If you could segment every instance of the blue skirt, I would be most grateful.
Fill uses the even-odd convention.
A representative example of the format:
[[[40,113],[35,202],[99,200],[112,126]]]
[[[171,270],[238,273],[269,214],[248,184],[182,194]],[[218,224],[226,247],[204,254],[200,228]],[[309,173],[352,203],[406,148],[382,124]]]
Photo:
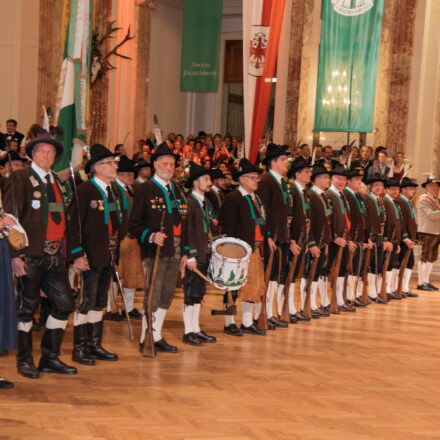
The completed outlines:
[[[8,240],[5,237],[0,240],[0,352],[7,350],[14,350],[17,346],[17,330],[16,311],[15,290],[13,282]]]

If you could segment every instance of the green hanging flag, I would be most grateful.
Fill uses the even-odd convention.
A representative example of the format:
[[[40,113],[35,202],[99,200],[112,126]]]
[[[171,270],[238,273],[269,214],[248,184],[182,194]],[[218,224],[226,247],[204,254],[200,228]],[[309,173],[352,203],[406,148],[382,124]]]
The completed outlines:
[[[372,132],[374,119],[376,87],[383,7],[383,0],[323,0],[321,41],[320,45],[314,131],[337,132]]]
[[[222,18],[223,0],[184,0],[182,49],[181,56],[181,75],[180,90],[191,92],[217,92],[218,88],[219,74],[219,62]]]

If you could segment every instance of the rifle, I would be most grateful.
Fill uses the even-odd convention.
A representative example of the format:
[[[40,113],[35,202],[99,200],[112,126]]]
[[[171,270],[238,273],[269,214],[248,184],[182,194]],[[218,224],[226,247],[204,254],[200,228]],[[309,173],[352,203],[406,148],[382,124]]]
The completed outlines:
[[[132,332],[132,327],[129,315],[127,311],[125,299],[120,279],[116,266],[113,266],[114,276],[115,279],[122,298],[122,303],[125,316],[126,317],[129,330],[130,338],[132,340],[134,340],[133,331]]]
[[[349,275],[353,276],[354,272],[353,269],[353,265],[354,251],[353,253],[349,252],[348,263],[348,272],[345,276],[344,283],[344,300],[346,303],[347,299],[346,292],[348,281],[348,277]],[[355,244],[357,244],[358,232],[358,225],[357,225],[353,236],[353,240]],[[350,303],[353,304],[354,300]]]
[[[18,208],[16,198],[13,169],[12,167],[11,154],[11,153],[8,152],[7,154],[9,166],[10,168],[10,174],[12,194],[12,198],[14,209],[14,216],[17,221],[18,221]]]
[[[411,253],[412,249],[408,248],[402,261],[400,270],[398,278],[398,286],[395,293],[397,296],[402,297],[403,279],[404,273],[408,263]]]
[[[266,298],[267,290],[270,279],[270,277],[272,270],[274,255],[274,251],[271,249],[268,262],[265,273],[265,288],[263,293],[261,297],[261,301],[262,305],[258,321],[258,327],[262,329],[267,330],[268,326],[267,326],[266,303]],[[275,244],[277,236],[275,233],[274,240]],[[279,249],[276,250],[279,252]]]
[[[384,300],[388,301],[386,289],[386,274],[389,264],[391,258],[392,250],[388,251],[384,261],[382,273],[382,279],[380,292],[379,297]],[[393,230],[390,241],[392,244],[395,236],[395,230]]]
[[[304,309],[302,312],[303,315],[310,318],[312,314],[310,303],[311,288],[315,275],[320,257],[315,257],[308,277],[306,292],[306,296],[305,300]],[[320,250],[323,244],[325,230],[322,230],[318,246]]]
[[[361,301],[363,304],[368,305],[368,268],[370,264],[371,258],[371,248],[367,248],[365,256],[364,265],[362,269],[362,281],[363,281]],[[376,246],[376,243],[372,245]],[[371,235],[370,233],[370,239],[371,237],[372,233]]]
[[[154,292],[154,285],[156,277],[160,254],[161,246],[157,245],[154,263],[152,273],[150,284],[148,291],[147,297],[144,302],[144,307],[147,323],[147,327],[145,331],[144,343],[142,352],[143,356],[150,357],[155,357],[156,355],[154,344],[152,328],[152,307]],[[161,222],[160,227],[160,232],[164,233],[164,222],[166,211],[163,209]]]
[[[281,316],[281,321],[289,322],[290,318],[288,299],[290,286],[293,280],[295,270],[300,254],[296,255],[293,255],[292,262],[286,281],[284,288],[284,299],[283,308]],[[300,232],[297,243],[300,245],[302,249],[301,252],[303,252],[304,245],[305,231],[305,226],[303,225]]]
[[[331,278],[331,287],[332,291],[330,309],[330,313],[335,314],[339,314],[339,309],[337,304],[336,289],[337,280],[340,268],[344,247],[338,246],[337,256],[332,265],[330,272],[329,278]],[[347,228],[345,228],[342,237],[344,239],[346,239],[347,233]]]

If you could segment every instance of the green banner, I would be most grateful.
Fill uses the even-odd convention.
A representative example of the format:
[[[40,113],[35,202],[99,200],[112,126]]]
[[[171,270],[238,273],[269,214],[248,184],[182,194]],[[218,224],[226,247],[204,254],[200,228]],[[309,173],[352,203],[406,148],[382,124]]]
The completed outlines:
[[[337,132],[372,132],[374,120],[376,87],[383,7],[383,0],[323,0],[321,41],[320,45],[314,131]]]
[[[184,0],[182,49],[181,56],[181,75],[180,90],[188,92],[217,92],[218,88],[219,72],[219,61],[221,34],[223,0]]]

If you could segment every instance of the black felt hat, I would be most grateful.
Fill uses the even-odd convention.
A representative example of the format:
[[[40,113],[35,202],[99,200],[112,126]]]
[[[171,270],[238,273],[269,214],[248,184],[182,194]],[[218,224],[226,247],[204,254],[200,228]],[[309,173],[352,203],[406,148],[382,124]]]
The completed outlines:
[[[370,176],[369,176],[367,180],[367,184],[371,184],[375,182],[381,182],[385,184],[385,178],[381,175],[377,173],[375,173]]]
[[[417,183],[413,182],[410,178],[404,176],[400,183],[400,188],[414,187],[415,188],[419,186]]]
[[[329,170],[323,165],[319,163],[320,164],[315,164],[312,169],[312,174],[311,179],[313,180],[319,175],[326,174],[330,175],[331,174]]]
[[[237,180],[242,175],[255,172],[258,173],[258,169],[247,159],[246,158],[242,158],[239,163],[236,172],[233,179]]]
[[[139,158],[136,163],[135,167],[137,171],[142,168],[147,167],[154,169],[152,168],[154,168],[152,164],[144,159],[143,158]]]
[[[129,159],[126,155],[122,155],[119,160],[118,163],[118,167],[117,172],[134,172],[136,171],[135,166],[133,161]]]
[[[364,177],[360,172],[359,170],[355,168],[352,168],[348,170],[347,169],[346,174],[348,179],[350,179],[356,177]]]
[[[348,177],[346,168],[344,166],[340,164],[337,164],[331,172],[331,176],[338,175]]]
[[[400,187],[399,181],[396,178],[392,177],[390,178],[388,178],[385,182],[385,186],[386,188],[395,187]]]
[[[110,157],[114,157],[118,156],[118,153],[113,153],[107,148],[104,145],[100,144],[93,144],[90,150],[90,158],[88,162],[86,164],[84,169],[87,174],[90,172],[90,169],[92,165],[106,158]]]
[[[37,137],[27,143],[25,149],[28,156],[32,159],[32,152],[35,146],[41,143],[49,144],[54,146],[56,150],[56,157],[58,157],[62,154],[63,150],[63,146],[61,142],[51,137],[47,131],[45,131],[40,133]]]
[[[190,165],[189,176],[185,184],[186,188],[190,188],[193,186],[193,182],[199,178],[205,175],[210,175],[210,171],[203,167],[191,161]]]
[[[28,161],[27,158],[21,157],[15,150],[7,152],[5,155],[0,161],[0,166],[4,166],[10,161],[19,161],[26,162]]]
[[[431,175],[429,175],[426,181],[421,184],[422,187],[425,188],[427,184],[434,183],[440,185],[440,181],[433,176]]]
[[[265,158],[262,160],[263,164],[268,165],[270,161],[271,160],[276,158],[282,155],[287,155],[286,150],[288,149],[284,146],[280,146],[276,144],[272,143],[271,143],[267,146]]]
[[[162,142],[156,149],[155,151],[151,156],[151,163],[152,163],[160,157],[163,156],[167,155],[172,156],[175,158],[176,164],[176,166],[180,158],[179,154],[174,154],[166,142]]]
[[[209,171],[209,173],[211,177],[212,180],[217,179],[225,178],[226,177],[220,169],[216,168],[211,168]]]
[[[303,158],[304,157],[299,157],[292,162],[290,170],[288,172],[288,177],[294,177],[295,173],[300,171],[306,168],[310,168],[309,161]]]

